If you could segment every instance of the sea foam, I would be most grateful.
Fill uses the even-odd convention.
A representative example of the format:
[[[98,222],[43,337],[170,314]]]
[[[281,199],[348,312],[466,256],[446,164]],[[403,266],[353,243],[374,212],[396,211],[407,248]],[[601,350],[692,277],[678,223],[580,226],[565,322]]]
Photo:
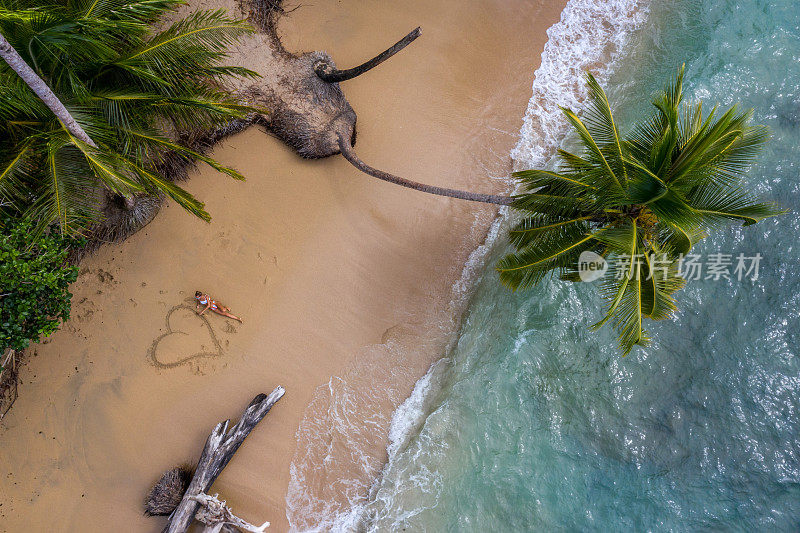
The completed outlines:
[[[395,488],[381,485],[384,476],[380,476],[370,485],[363,483],[364,472],[379,471],[383,454],[375,454],[374,441],[378,439],[374,432],[388,429],[387,461],[383,467],[384,475],[396,467],[395,458],[418,432],[429,412],[429,399],[438,389],[438,382],[447,369],[447,358],[435,363],[417,383],[411,395],[404,401],[386,387],[390,379],[368,380],[364,378],[367,374],[389,376],[394,371],[387,360],[404,354],[394,354],[391,345],[365,355],[360,368],[346,376],[331,378],[329,385],[319,390],[298,430],[298,448],[290,467],[290,481],[287,496],[287,516],[292,531],[347,531],[380,529],[374,518],[382,514],[380,508],[389,506]],[[559,107],[579,109],[586,96],[584,73],[589,70],[603,83],[631,37],[647,18],[648,0],[570,0],[561,14],[561,20],[547,30],[548,40],[543,51],[539,68],[535,71],[532,92],[518,142],[511,154],[516,169],[545,166],[563,140],[568,128]],[[507,213],[504,209],[490,230],[485,243],[472,252],[459,279],[451,289],[454,308],[468,299],[475,281],[485,269],[486,260],[506,221]],[[340,442],[329,442],[328,447],[347,446],[350,465],[335,465],[340,476],[325,487],[309,486],[307,473],[314,469],[327,469],[333,455],[315,442],[321,435],[335,433]],[[378,412],[370,420],[354,415],[359,398],[391,402],[398,406],[390,420]],[[429,479],[409,479],[409,484],[429,484],[432,500],[424,505],[435,505],[437,479],[433,476]],[[405,511],[411,517],[418,511],[410,508]]]
[[[547,30],[548,40],[543,50],[541,65],[536,71],[532,89],[533,94],[529,102],[519,140],[511,155],[517,168],[540,168],[546,165],[568,130],[568,125],[559,107],[579,109],[587,96],[584,74],[591,71],[602,85],[607,80],[615,60],[621,54],[632,35],[646,21],[649,3],[645,0],[571,0],[562,12],[561,21]]]

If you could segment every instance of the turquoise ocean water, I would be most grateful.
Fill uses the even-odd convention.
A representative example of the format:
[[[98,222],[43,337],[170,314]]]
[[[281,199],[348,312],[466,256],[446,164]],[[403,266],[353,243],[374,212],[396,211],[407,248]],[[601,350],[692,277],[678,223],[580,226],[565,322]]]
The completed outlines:
[[[654,343],[622,359],[615,348],[611,331],[592,334],[585,328],[601,316],[600,300],[593,286],[550,281],[530,291],[513,294],[501,287],[490,265],[478,283],[455,349],[417,385],[415,410],[422,414],[403,438],[393,440],[388,464],[361,516],[368,529],[423,531],[700,530],[798,531],[800,525],[800,223],[797,218],[800,163],[800,3],[795,0],[679,0],[654,3],[613,67],[607,85],[623,125],[648,108],[651,94],[685,61],[687,99],[755,108],[756,121],[770,127],[775,137],[750,176],[750,185],[793,211],[789,215],[748,228],[732,227],[701,243],[698,253],[762,254],[759,280],[692,281],[679,297],[681,311],[676,320],[650,326]],[[501,255],[506,244],[497,241],[493,254]]]

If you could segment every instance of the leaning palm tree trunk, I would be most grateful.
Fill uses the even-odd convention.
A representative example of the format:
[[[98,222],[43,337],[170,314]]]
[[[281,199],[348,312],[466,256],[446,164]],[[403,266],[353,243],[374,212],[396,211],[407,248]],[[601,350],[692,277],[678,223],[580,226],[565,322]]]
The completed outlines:
[[[417,27],[395,44],[383,52],[362,64],[351,69],[341,70],[333,68],[327,63],[320,63],[315,66],[315,73],[324,81],[329,83],[340,82],[352,79],[376,67],[403,49],[421,35],[421,28]]]
[[[351,143],[339,133],[338,142],[341,153],[347,161],[362,172],[379,179],[426,193],[477,202],[499,205],[509,205],[515,200],[511,197],[507,196],[483,194],[428,185],[406,179],[374,168],[361,161],[354,151]]]
[[[56,116],[68,131],[80,140],[89,145],[96,148],[97,146],[69,112],[63,104],[44,81],[24,60],[8,41],[0,33],[0,55],[5,61]]]

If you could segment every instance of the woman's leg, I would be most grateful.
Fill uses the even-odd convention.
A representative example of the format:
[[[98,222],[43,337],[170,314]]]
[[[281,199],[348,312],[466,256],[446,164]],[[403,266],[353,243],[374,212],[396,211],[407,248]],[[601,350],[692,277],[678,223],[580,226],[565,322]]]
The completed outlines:
[[[221,312],[220,314],[227,317],[234,319],[240,322],[241,323],[243,323],[242,319],[234,315],[227,312]]]
[[[236,320],[240,322],[241,323],[243,323],[242,319],[228,312],[228,308],[222,307],[224,306],[220,306],[214,309],[213,309],[216,313]]]

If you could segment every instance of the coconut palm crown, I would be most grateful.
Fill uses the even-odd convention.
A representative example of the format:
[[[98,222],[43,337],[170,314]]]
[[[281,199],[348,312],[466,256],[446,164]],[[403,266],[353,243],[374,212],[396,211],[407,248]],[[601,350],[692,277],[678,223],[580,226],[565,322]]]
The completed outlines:
[[[158,18],[184,4],[179,0],[0,0],[0,32],[33,70],[43,79],[96,146],[77,138],[34,93],[7,64],[0,60],[0,207],[11,214],[30,216],[37,221],[40,230],[56,222],[63,232],[81,232],[100,218],[104,200],[115,195],[130,198],[138,194],[166,194],[195,215],[209,219],[202,203],[168,179],[164,169],[165,154],[172,153],[187,161],[202,161],[237,179],[242,175],[189,148],[176,133],[211,129],[246,114],[250,109],[239,104],[222,89],[221,81],[232,76],[257,76],[249,70],[220,64],[228,45],[252,30],[246,22],[227,18],[222,11],[196,12],[159,30],[153,30]]]
[[[610,321],[618,334],[619,345],[625,355],[636,345],[645,346],[649,339],[643,327],[643,319],[661,320],[671,317],[677,307],[673,295],[686,284],[678,269],[681,257],[712,230],[737,220],[747,226],[783,212],[775,204],[758,201],[742,187],[742,179],[769,135],[764,127],[750,125],[752,110],[741,112],[734,107],[720,114],[715,108],[704,117],[701,105],[682,104],[683,67],[675,79],[652,101],[655,108],[651,116],[634,126],[629,134],[622,138],[605,93],[593,76],[588,73],[589,105],[581,119],[568,109],[562,109],[578,137],[582,152],[577,155],[560,149],[558,171],[528,170],[514,173],[524,189],[512,205],[525,217],[510,230],[510,240],[516,251],[503,258],[497,266],[502,282],[514,289],[534,286],[554,270],[565,280],[579,281],[578,261],[580,254],[588,250],[602,256],[610,266],[600,283],[601,292],[609,305],[604,317],[591,327],[596,329]]]

